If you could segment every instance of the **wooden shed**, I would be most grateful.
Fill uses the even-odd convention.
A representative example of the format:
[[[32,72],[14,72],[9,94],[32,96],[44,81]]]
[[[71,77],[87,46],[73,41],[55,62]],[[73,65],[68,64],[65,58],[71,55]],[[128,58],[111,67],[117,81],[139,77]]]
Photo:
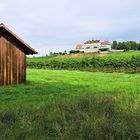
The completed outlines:
[[[0,85],[7,85],[25,83],[26,81],[26,55],[32,54],[36,54],[37,52],[22,40],[14,33],[10,30],[3,24],[0,24]]]

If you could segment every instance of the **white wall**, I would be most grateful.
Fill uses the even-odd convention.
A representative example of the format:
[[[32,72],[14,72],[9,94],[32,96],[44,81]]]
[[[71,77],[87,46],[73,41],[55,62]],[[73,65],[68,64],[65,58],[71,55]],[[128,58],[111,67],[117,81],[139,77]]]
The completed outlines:
[[[84,53],[94,52],[98,52],[100,48],[108,48],[110,52],[111,48],[111,45],[107,45],[101,46],[101,42],[97,43],[85,44],[84,44],[82,48],[84,49],[76,49],[78,50],[86,52]]]

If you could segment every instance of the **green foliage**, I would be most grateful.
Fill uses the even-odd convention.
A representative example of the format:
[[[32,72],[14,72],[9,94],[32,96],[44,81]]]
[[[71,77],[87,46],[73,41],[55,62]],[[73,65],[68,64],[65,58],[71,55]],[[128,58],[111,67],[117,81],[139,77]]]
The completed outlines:
[[[113,41],[112,48],[113,49],[117,49],[117,44],[118,46],[117,41]]]
[[[81,52],[78,50],[70,50],[70,52],[68,53],[73,54],[77,54]]]
[[[52,69],[60,69],[75,70],[79,70],[96,71],[115,72],[139,72],[140,70],[140,52],[138,51],[130,52],[116,53],[110,53],[109,55],[102,57],[96,56],[80,57],[76,57],[60,56],[48,58],[49,57],[35,58],[28,58],[27,63],[27,67],[31,68],[35,68]]]
[[[62,55],[66,55],[67,53],[66,49],[64,52],[58,52],[60,53],[56,52],[50,52],[49,56],[55,56]]]
[[[94,140],[118,140],[122,139],[127,140],[140,139],[140,127],[139,123],[140,117],[140,85],[139,87],[140,79],[140,74],[124,74],[120,73],[116,74],[110,73],[96,73],[72,71],[46,70],[35,70],[31,69],[27,71],[27,83],[22,85],[16,86],[0,87],[0,139],[3,140]]]
[[[109,49],[107,48],[101,48],[98,50],[103,51],[109,51]]]
[[[121,42],[113,41],[112,48],[112,49],[123,50],[121,49],[128,50],[140,50],[140,43],[138,43],[134,41]]]

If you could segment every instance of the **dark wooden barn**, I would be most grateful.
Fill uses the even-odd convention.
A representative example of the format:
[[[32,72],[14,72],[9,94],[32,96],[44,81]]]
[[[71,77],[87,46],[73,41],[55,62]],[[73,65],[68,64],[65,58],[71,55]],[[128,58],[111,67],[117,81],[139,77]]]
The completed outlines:
[[[10,30],[3,24],[0,24],[0,85],[7,85],[25,83],[26,81],[26,55],[33,54],[35,54],[38,53],[27,44],[22,40],[14,33]]]

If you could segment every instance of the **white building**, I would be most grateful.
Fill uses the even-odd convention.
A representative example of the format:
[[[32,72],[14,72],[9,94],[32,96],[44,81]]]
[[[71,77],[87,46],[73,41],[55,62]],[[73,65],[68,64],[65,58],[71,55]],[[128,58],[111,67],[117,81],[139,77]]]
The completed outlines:
[[[104,50],[109,51],[111,50],[111,45],[113,44],[109,41],[95,40],[91,40],[93,41],[87,41],[83,44],[80,44],[76,46],[76,50],[78,50],[82,52],[82,51],[86,53],[93,52],[106,51]]]

